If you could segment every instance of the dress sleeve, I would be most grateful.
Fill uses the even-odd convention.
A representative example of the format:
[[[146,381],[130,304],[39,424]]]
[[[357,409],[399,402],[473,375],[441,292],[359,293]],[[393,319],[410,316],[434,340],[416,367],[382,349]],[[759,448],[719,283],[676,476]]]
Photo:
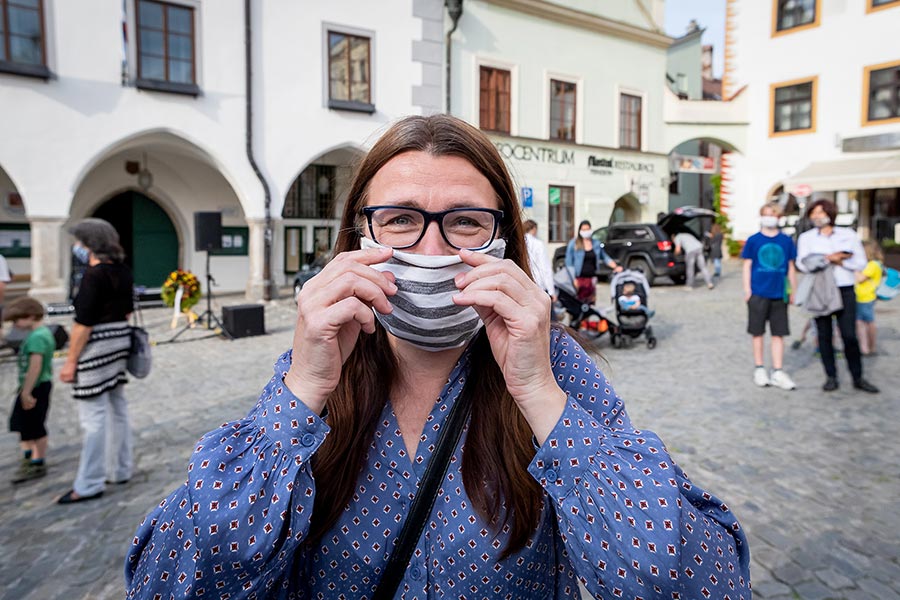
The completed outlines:
[[[96,325],[99,321],[98,307],[100,306],[101,290],[98,289],[99,281],[94,268],[89,267],[85,270],[76,296],[73,301],[73,305],[75,310],[75,323],[89,327]]]
[[[588,355],[566,334],[556,336],[553,364],[559,385],[570,399],[557,425],[536,454],[528,470],[544,489],[555,511],[562,550],[588,591],[596,597],[660,597],[705,598],[750,599],[749,550],[745,535],[732,512],[719,499],[692,484],[684,472],[676,465],[657,436],[651,432],[633,429],[621,400]],[[560,564],[561,571],[570,565]]]
[[[273,597],[285,581],[309,528],[316,488],[309,462],[330,428],[287,389],[282,380],[292,360],[288,351],[276,363],[275,374],[263,391],[255,407],[244,420],[228,423],[200,438],[189,463],[187,481],[164,500],[143,520],[135,535],[124,567],[128,598],[193,598],[204,594],[242,599],[254,591],[257,598]]]

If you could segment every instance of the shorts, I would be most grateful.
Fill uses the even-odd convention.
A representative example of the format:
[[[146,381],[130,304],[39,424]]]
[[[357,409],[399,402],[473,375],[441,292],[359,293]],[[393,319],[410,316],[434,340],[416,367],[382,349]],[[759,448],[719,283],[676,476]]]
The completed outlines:
[[[783,299],[775,299],[752,295],[748,302],[748,315],[749,315],[747,332],[753,336],[762,336],[765,332],[765,325],[768,320],[771,336],[785,337],[789,335],[789,326],[787,304]]]
[[[868,323],[873,323],[875,320],[875,301],[863,303],[857,302],[856,307],[856,320]]]
[[[31,410],[23,410],[21,403],[21,394],[17,395],[9,421],[9,429],[13,432],[19,432],[21,441],[30,441],[39,439],[47,435],[45,424],[47,414],[49,410],[50,395],[52,386],[51,382],[43,382],[36,386],[32,393],[36,400],[36,404]]]

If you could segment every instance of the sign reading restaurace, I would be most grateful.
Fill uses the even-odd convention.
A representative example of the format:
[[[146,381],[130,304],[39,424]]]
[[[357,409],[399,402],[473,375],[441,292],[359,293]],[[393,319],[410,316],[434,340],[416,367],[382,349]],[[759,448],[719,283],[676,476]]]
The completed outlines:
[[[598,174],[612,174],[613,169],[617,170],[653,173],[655,169],[655,165],[651,163],[637,162],[622,159],[608,158],[599,158],[592,155],[588,157],[588,166],[591,171]]]

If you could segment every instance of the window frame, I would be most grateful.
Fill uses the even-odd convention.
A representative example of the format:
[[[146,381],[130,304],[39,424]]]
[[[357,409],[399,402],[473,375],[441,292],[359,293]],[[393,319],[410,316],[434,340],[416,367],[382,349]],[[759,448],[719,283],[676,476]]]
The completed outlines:
[[[889,0],[887,3],[879,5],[875,5],[873,0],[867,0],[866,5],[866,13],[869,14],[875,12],[892,8],[900,8],[900,0]]]
[[[372,114],[376,110],[374,101],[375,89],[372,73],[374,72],[375,40],[374,32],[327,23],[323,23],[324,98],[327,108],[335,110],[342,110]],[[331,66],[332,62],[330,48],[330,34],[336,34],[351,37],[367,39],[368,49],[367,71],[368,89],[368,102],[335,99],[331,98]]]
[[[815,133],[817,129],[818,87],[818,75],[770,84],[770,92],[768,132],[770,138]],[[783,88],[806,84],[811,83],[811,113],[810,127],[803,129],[795,129],[784,131],[775,131],[775,111],[776,107],[775,98],[777,90]]]
[[[616,130],[618,137],[618,148],[623,150],[642,151],[645,146],[645,114],[646,93],[625,89],[618,89],[618,107],[616,125]],[[638,141],[637,146],[631,146],[623,144],[622,133],[623,101],[625,96],[640,100],[640,104],[637,122],[638,126]]]
[[[3,32],[0,36],[0,43],[4,45],[5,58],[0,60],[0,73],[19,75],[47,80],[51,75],[48,67],[47,46],[47,35],[46,14],[43,0],[38,0],[38,17],[41,30],[41,40],[40,44],[41,64],[21,63],[10,60],[10,42],[9,21],[8,17],[10,0],[0,0],[0,12],[2,12]],[[34,10],[30,7],[20,7],[29,10]]]
[[[821,23],[822,8],[821,4],[821,0],[815,0],[815,16],[812,22],[784,29],[779,29],[779,9],[781,0],[773,0],[772,17],[772,38],[818,27]]]
[[[512,126],[513,120],[512,116],[513,74],[512,70],[494,65],[479,63],[477,67],[478,80],[479,84],[478,89],[478,119],[479,127],[482,131],[502,134],[507,136],[512,135]],[[506,129],[499,127],[488,127],[482,121],[482,96],[483,90],[481,86],[482,78],[482,74],[485,70],[489,70],[495,73],[506,73],[508,86],[506,113],[507,120],[506,123]],[[494,86],[494,107],[499,105],[497,98],[499,97],[498,88]],[[491,93],[491,88],[488,88],[487,92]]]
[[[576,186],[572,185],[564,185],[549,183],[547,186],[548,195],[547,199],[548,213],[547,225],[548,231],[548,243],[564,243],[568,242],[572,235],[574,230],[575,220],[575,210]],[[553,214],[554,208],[560,211],[563,204],[562,190],[571,190],[571,204],[566,207],[570,210],[571,221],[569,224],[569,231],[564,227],[561,228],[558,239],[553,237],[555,232]],[[551,205],[549,201],[550,188],[557,188],[561,190],[560,205]]]
[[[900,111],[896,116],[883,119],[870,119],[869,115],[871,84],[871,75],[873,71],[879,71],[893,68],[900,69],[900,60],[897,60],[873,65],[865,66],[863,70],[862,101],[862,118],[861,122],[862,126],[873,126],[900,123]],[[898,5],[900,5],[900,0],[898,0]]]
[[[200,95],[198,63],[197,59],[199,39],[197,21],[199,12],[195,4],[168,0],[133,0],[134,44],[134,53],[136,69],[134,81],[135,87],[140,89],[186,95],[195,97]],[[165,54],[163,58],[167,78],[169,66],[168,36],[169,34],[166,8],[170,6],[191,11],[191,32],[192,52],[191,63],[193,79],[193,83],[173,82],[166,79],[162,80],[143,77],[142,68],[140,6],[143,1],[161,5],[163,9],[164,29],[162,30]]]
[[[287,192],[282,210],[282,219],[331,220],[338,218],[335,213],[338,202],[337,183],[337,166],[317,163],[310,163],[302,170],[292,182]],[[304,199],[301,179],[308,170],[312,170],[313,183],[315,187],[312,198],[308,200],[315,209],[314,213],[304,213]],[[318,181],[323,175],[329,179],[329,188],[327,196],[317,191]],[[290,215],[284,214],[289,205],[297,209],[295,213]],[[293,205],[296,199],[296,206]],[[320,210],[324,207],[324,211]]]
[[[580,113],[578,109],[580,102],[580,81],[565,77],[549,74],[547,81],[547,93],[546,97],[548,102],[547,109],[547,137],[548,141],[567,143],[579,143],[580,139],[580,132],[581,128],[579,122]],[[553,86],[554,82],[569,84],[574,86],[574,109],[572,119],[572,134],[571,138],[564,138],[554,137],[552,126]]]

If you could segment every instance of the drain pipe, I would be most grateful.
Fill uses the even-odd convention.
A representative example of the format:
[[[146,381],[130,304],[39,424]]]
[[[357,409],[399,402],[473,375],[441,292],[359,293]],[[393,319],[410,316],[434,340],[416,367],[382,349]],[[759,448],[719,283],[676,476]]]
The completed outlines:
[[[446,34],[445,40],[446,56],[446,113],[451,115],[451,36],[456,31],[459,20],[463,12],[463,0],[445,0],[445,5],[452,23],[452,27]]]
[[[263,300],[267,301],[272,300],[273,296],[272,290],[273,286],[271,267],[272,245],[273,238],[271,210],[271,195],[269,186],[254,157],[253,150],[252,86],[252,57],[251,0],[245,0],[244,6],[245,20],[245,56],[246,98],[245,102],[246,122],[246,150],[249,163],[264,189],[264,209],[265,213],[264,232]]]

